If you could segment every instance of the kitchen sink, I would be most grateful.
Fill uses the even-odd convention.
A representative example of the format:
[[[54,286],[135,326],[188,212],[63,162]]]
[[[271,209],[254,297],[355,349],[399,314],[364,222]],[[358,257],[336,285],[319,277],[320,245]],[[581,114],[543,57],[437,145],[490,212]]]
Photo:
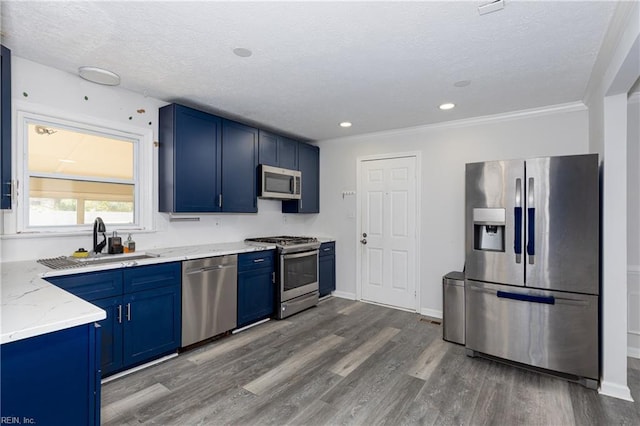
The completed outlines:
[[[141,253],[126,254],[110,255],[103,255],[94,257],[80,258],[76,258],[69,256],[62,256],[54,258],[40,259],[37,262],[42,264],[50,268],[59,270],[62,269],[66,269],[84,267],[95,265],[114,263],[121,263],[151,258],[159,257],[159,255],[150,253],[146,253]]]

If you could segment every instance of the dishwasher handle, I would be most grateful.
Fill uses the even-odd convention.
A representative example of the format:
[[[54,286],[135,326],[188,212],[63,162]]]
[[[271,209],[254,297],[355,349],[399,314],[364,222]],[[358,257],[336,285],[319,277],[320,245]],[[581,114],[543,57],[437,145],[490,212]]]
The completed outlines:
[[[230,268],[237,268],[237,265],[233,264],[231,265],[216,265],[204,267],[199,268],[186,271],[185,274],[188,275],[203,273],[210,272],[218,271]]]

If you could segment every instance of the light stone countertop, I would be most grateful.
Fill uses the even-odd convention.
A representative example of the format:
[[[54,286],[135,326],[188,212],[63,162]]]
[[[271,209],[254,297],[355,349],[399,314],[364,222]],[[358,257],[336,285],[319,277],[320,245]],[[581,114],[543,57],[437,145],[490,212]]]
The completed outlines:
[[[320,243],[332,242],[336,242],[336,239],[332,237],[323,236],[321,237],[317,237],[318,241],[322,242]]]
[[[125,260],[116,262],[62,270],[53,270],[34,261],[6,262],[1,264],[0,301],[1,305],[0,320],[0,345],[101,320],[107,317],[105,311],[82,299],[42,279],[48,277],[82,273],[195,259],[200,258],[274,249],[276,245],[268,246],[260,246],[239,242],[233,242],[148,250],[143,253],[158,255],[158,257],[129,261]],[[131,255],[142,254],[136,252]]]

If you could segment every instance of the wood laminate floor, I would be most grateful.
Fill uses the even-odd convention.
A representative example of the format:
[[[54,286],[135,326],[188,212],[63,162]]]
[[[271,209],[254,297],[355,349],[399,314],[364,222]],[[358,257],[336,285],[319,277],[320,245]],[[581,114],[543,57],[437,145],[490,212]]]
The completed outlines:
[[[109,382],[102,387],[102,423],[108,425],[157,424],[162,425],[342,425],[486,424],[497,425],[640,425],[640,360],[629,358],[629,382],[635,403],[602,396],[577,384],[484,359],[466,357],[464,347],[442,341],[442,328],[417,314],[330,297],[314,308],[282,321],[271,321],[183,354],[166,362]]]

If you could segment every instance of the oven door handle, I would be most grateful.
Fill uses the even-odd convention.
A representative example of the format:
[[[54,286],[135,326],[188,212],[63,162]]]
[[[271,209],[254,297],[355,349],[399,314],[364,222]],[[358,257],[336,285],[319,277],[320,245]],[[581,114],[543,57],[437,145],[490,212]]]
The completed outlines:
[[[301,252],[288,254],[284,254],[282,255],[283,259],[292,259],[304,257],[307,257],[315,255],[317,256],[319,253],[319,249],[314,249],[316,250],[312,250]]]

